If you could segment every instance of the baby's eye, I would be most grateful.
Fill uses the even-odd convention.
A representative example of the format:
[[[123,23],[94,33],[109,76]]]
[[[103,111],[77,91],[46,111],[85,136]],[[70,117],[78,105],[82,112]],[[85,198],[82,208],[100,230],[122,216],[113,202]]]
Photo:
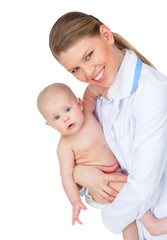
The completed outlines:
[[[77,67],[71,71],[73,72],[71,73],[74,73],[78,71],[79,67]]]
[[[70,107],[66,109],[65,112],[68,112],[72,109]]]
[[[61,117],[58,115],[57,115],[55,116],[55,120],[57,120]]]
[[[93,51],[91,52],[87,55],[85,59],[88,60],[90,59],[93,53]]]

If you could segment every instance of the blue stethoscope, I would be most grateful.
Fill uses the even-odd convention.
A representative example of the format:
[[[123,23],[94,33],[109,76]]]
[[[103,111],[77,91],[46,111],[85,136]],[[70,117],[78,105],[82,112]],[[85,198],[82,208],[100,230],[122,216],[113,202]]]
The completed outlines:
[[[130,95],[131,95],[136,91],[138,84],[139,79],[140,77],[142,66],[142,62],[137,56],[137,61],[135,69],[134,77],[132,89]],[[101,93],[98,97],[99,100],[102,95]]]
[[[133,84],[132,89],[130,95],[131,95],[136,91],[138,84],[138,82],[140,77],[142,66],[142,62],[137,56],[137,61],[135,70]]]

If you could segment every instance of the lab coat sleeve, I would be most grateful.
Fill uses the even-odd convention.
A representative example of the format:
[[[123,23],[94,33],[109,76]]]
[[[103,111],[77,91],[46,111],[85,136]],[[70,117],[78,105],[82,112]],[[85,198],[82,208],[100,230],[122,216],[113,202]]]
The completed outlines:
[[[144,86],[140,86],[135,95],[132,110],[132,116],[136,124],[135,127],[135,133],[133,142],[131,147],[132,155],[132,173],[128,176],[128,180],[116,198],[113,203],[107,205],[102,211],[102,219],[105,226],[111,231],[116,234],[122,231],[127,226],[136,219],[140,219],[146,212],[149,209],[155,205],[158,197],[158,188],[167,160],[167,93],[167,87],[163,88],[157,84],[157,86],[150,86],[150,84],[144,83]]]

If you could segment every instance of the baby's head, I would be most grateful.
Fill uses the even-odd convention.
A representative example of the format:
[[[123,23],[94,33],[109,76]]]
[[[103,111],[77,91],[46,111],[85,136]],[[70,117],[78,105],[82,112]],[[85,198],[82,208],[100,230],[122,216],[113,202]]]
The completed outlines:
[[[51,126],[57,130],[63,135],[69,135],[77,132],[82,126],[84,120],[83,111],[83,105],[81,99],[76,97],[69,87],[67,85],[60,83],[55,83],[53,84],[48,86],[41,91],[38,97],[37,102],[38,109],[43,116],[46,120],[46,123]]]

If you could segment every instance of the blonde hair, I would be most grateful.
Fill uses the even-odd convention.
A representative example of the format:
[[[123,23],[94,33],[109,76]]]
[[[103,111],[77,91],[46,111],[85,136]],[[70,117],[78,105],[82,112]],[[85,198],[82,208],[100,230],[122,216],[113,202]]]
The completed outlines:
[[[84,37],[89,36],[96,36],[100,35],[99,27],[104,24],[98,19],[91,15],[86,14],[81,12],[69,12],[60,17],[53,26],[50,33],[49,38],[49,45],[52,53],[54,57],[58,60],[59,55],[61,52],[66,50],[79,40]],[[143,62],[147,64],[152,67],[154,67],[152,63],[150,62],[139,52],[127,41],[121,36],[119,34],[112,32],[114,37],[116,47],[120,50],[124,49],[128,49],[134,51],[136,54],[141,60]]]

